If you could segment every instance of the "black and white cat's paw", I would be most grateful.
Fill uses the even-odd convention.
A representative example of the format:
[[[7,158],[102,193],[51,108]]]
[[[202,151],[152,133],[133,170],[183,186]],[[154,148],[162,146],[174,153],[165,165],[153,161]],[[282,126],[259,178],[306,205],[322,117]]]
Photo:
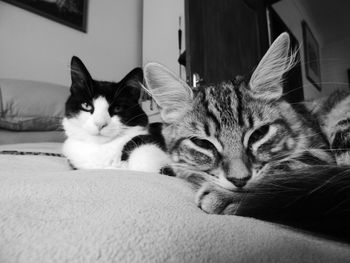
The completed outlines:
[[[227,190],[221,187],[214,184],[208,183],[204,183],[199,189],[196,194],[195,199],[197,206],[207,213],[212,214],[235,214],[239,203],[234,201],[238,199],[235,197],[235,193]]]

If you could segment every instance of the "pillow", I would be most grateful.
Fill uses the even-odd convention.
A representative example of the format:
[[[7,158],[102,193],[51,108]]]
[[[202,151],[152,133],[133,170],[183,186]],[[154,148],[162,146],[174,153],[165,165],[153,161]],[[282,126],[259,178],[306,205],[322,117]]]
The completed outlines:
[[[42,82],[25,80],[9,79],[0,79],[0,128],[17,131],[45,131],[62,130],[61,121],[64,115],[65,103],[69,95],[69,88],[65,86]]]

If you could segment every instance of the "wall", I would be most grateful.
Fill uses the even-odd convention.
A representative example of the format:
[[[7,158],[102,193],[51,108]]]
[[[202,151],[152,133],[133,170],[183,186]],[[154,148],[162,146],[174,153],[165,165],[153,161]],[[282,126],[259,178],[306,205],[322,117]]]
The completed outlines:
[[[143,64],[153,61],[158,62],[166,66],[178,75],[179,73],[179,65],[177,61],[179,56],[178,43],[179,15],[181,16],[182,30],[182,52],[185,48],[185,29],[184,10],[184,0],[144,0],[143,13],[143,60]],[[183,78],[185,75],[185,70],[183,66],[181,71]]]
[[[143,7],[143,25],[142,48],[142,61],[143,65],[149,62],[157,62],[164,65],[176,74],[180,76],[180,71],[178,62],[179,52],[178,40],[179,16],[181,17],[182,41],[182,51],[185,51],[185,33],[184,0],[144,0]],[[143,109],[145,110],[149,117],[150,122],[157,122],[161,121],[158,107],[152,101],[145,101],[143,104]],[[186,74],[185,69],[182,65],[181,70],[181,77],[186,80]]]
[[[278,13],[281,18],[293,34],[298,40],[298,43],[302,45],[300,49],[302,72],[304,91],[304,95],[305,99],[316,98],[322,96],[326,93],[327,87],[322,87],[323,91],[320,93],[306,77],[305,70],[304,56],[302,27],[301,23],[304,19],[308,24],[315,37],[318,41],[321,47],[322,45],[322,39],[318,32],[317,27],[305,10],[297,1],[291,0],[283,0],[273,5],[274,10]],[[322,60],[322,52],[320,55],[321,62]],[[321,63],[321,71],[323,67]]]
[[[327,91],[329,93],[335,89],[349,89],[349,81],[347,71],[350,67],[350,38],[345,38],[335,42],[328,43],[322,48],[323,58],[324,59],[322,71],[323,81],[325,86],[329,87]]]
[[[86,34],[15,6],[0,1],[0,78],[15,78],[46,81],[59,84],[70,85],[69,63],[73,54],[80,57],[96,79],[109,80],[119,80],[134,67],[142,65],[141,47],[142,39],[142,0],[90,0],[88,8],[88,33]]]

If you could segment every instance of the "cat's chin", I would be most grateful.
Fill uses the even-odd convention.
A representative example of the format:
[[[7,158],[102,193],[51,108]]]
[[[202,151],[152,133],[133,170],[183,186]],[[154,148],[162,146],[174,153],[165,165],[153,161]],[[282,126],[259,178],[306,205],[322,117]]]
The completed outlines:
[[[123,136],[124,132],[122,130],[118,132],[115,132],[115,131],[112,133],[108,131],[103,131],[103,130],[99,132],[92,132],[94,133],[88,132],[86,131],[87,134],[84,139],[83,137],[82,139],[86,141],[93,142],[100,144],[102,144],[110,142],[114,140],[119,137]]]
[[[96,143],[101,144],[107,143],[113,140],[116,136],[111,136],[113,137],[108,136],[100,135],[102,134],[99,134],[95,135],[90,135],[88,140],[87,138],[86,141],[91,141]]]
[[[226,179],[227,180],[219,178],[221,179],[218,180],[214,182],[219,185],[221,187],[225,189],[230,191],[234,191],[238,189],[237,187]]]
[[[104,144],[109,142],[113,140],[116,136],[106,136],[99,134],[93,134],[85,132],[81,132],[79,137],[76,133],[75,135],[77,136],[70,136],[70,138],[80,141],[90,142],[98,144]]]

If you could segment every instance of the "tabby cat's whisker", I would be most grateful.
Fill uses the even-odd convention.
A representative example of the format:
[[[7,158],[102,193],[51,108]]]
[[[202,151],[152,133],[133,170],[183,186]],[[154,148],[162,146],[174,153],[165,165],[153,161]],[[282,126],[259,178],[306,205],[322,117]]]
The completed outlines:
[[[325,211],[325,215],[328,215],[335,211],[337,211],[338,208],[345,203],[349,202],[350,198],[350,197],[349,197],[345,199],[341,201],[340,200],[338,204],[330,208],[329,210]],[[344,211],[350,211],[350,208],[349,208]]]
[[[304,135],[300,136],[300,135],[296,138],[300,139],[311,138],[315,136],[316,135],[320,135],[324,133],[321,132],[315,132],[309,135]]]
[[[283,93],[283,96],[287,95],[297,90],[302,89],[303,89],[303,86],[302,86],[292,89],[285,93]]]
[[[315,82],[315,84],[322,85],[335,85],[344,86],[348,86],[349,84],[350,83],[342,82]],[[307,84],[302,86],[306,87],[310,87],[314,85],[312,84]]]
[[[132,120],[133,120],[141,116],[144,116],[145,115],[144,111],[143,113],[137,115],[129,119],[126,123],[127,126]]]

